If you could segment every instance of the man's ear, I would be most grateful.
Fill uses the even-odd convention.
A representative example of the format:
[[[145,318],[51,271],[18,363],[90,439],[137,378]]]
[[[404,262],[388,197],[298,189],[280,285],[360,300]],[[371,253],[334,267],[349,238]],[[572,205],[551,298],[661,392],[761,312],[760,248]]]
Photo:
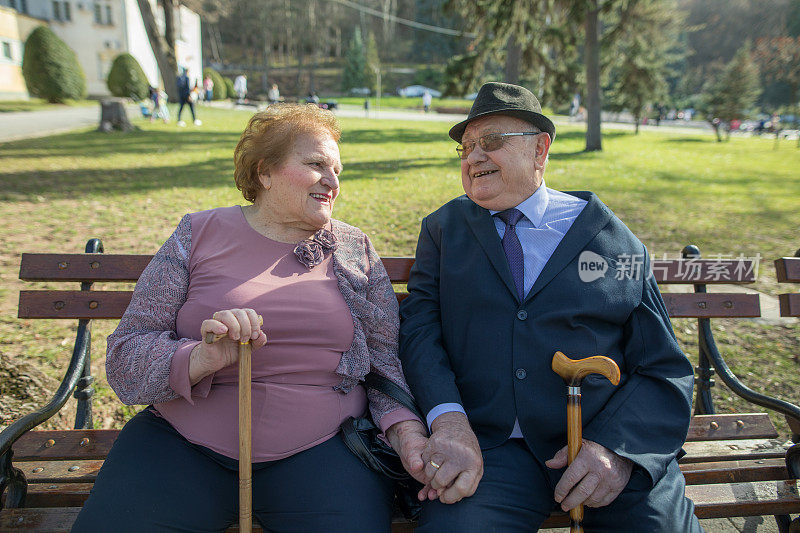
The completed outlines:
[[[548,154],[551,142],[549,134],[545,133],[537,137],[537,141],[535,149],[535,163],[538,168],[543,168]]]

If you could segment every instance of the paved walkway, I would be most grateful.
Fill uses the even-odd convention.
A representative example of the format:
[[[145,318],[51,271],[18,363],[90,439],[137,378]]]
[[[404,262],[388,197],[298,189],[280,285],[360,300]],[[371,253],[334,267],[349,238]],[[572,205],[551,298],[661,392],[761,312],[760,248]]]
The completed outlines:
[[[62,109],[53,109],[23,112],[0,113],[0,143],[20,139],[46,136],[64,132],[84,127],[99,124],[100,106],[99,101],[96,106],[66,107]]]

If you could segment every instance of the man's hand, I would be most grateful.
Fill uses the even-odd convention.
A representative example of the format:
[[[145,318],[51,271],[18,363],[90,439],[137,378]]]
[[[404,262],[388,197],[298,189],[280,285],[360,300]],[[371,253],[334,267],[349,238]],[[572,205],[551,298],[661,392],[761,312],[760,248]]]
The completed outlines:
[[[422,454],[422,458],[425,463],[425,476],[431,489],[426,486],[419,494],[421,501],[427,497],[431,499],[438,497],[441,502],[451,504],[473,495],[483,474],[483,458],[477,438],[471,428],[465,414],[458,412],[447,412],[437,417],[432,424],[432,433]]]
[[[391,446],[398,454],[405,469],[413,478],[425,485],[428,480],[425,475],[422,453],[428,441],[426,428],[417,420],[409,420],[393,424],[386,431],[386,436]]]
[[[574,461],[566,470],[556,486],[554,495],[555,501],[560,503],[563,510],[568,511],[582,503],[590,507],[600,507],[610,504],[626,486],[632,473],[633,462],[618,455],[601,445],[584,439],[580,450]],[[549,468],[558,469],[567,465],[567,447],[564,447],[552,458],[545,463]]]

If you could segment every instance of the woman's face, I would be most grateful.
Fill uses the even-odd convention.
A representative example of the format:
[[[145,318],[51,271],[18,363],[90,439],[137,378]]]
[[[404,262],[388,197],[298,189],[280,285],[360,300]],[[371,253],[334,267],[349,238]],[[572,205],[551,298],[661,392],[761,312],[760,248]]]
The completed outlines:
[[[335,140],[328,134],[306,134],[298,137],[283,164],[268,173],[259,175],[262,184],[265,188],[264,197],[270,218],[282,225],[298,229],[313,231],[326,226],[330,221],[335,200],[339,192],[339,183],[338,176],[342,169],[338,146]]]

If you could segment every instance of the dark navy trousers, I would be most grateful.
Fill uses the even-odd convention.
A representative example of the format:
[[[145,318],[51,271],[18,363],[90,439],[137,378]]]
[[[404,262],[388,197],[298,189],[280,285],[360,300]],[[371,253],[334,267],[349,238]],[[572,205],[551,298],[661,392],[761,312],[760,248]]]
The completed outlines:
[[[484,474],[474,495],[450,506],[436,501],[424,503],[417,533],[528,533],[537,531],[544,520],[558,507],[553,498],[554,489],[564,469],[555,471],[538,462],[522,439],[512,439],[500,446],[483,451],[484,463]],[[703,531],[693,513],[694,504],[684,496],[685,482],[677,464],[674,460],[664,477],[651,488],[647,474],[635,469],[626,489],[609,506],[598,508],[585,507],[583,525],[587,533],[694,533]]]
[[[206,532],[221,531],[238,521],[238,462],[206,448],[188,442],[166,421],[145,409],[129,421],[120,433],[97,477],[94,487],[73,528],[72,532]],[[393,490],[388,479],[370,470],[348,449],[338,435],[318,445],[281,460],[253,464],[253,513],[266,532],[301,533],[390,532]]]

